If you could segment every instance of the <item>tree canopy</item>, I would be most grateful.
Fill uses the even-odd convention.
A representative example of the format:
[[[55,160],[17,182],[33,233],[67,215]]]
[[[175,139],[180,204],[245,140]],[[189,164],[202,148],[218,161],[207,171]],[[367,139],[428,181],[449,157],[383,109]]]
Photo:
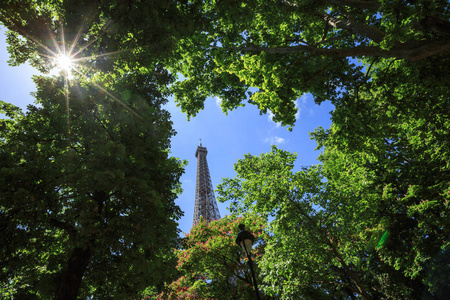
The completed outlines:
[[[258,261],[257,271],[265,294],[275,298],[366,298],[443,298],[448,289],[450,166],[449,162],[450,112],[450,4],[447,0],[387,1],[365,0],[282,0],[92,1],[8,0],[0,2],[0,21],[7,29],[11,66],[27,62],[46,73],[61,54],[70,53],[74,62],[72,82],[68,77],[36,77],[36,103],[25,112],[2,100],[0,110],[7,117],[0,122],[0,227],[3,233],[0,253],[2,294],[26,298],[76,299],[77,295],[100,298],[133,296],[145,290],[160,291],[165,280],[174,276],[175,255],[169,250],[177,246],[176,221],[182,213],[174,203],[183,164],[167,155],[173,133],[168,113],[160,107],[171,92],[189,118],[202,109],[207,96],[219,96],[225,112],[249,103],[257,106],[261,113],[273,112],[274,120],[288,126],[295,126],[296,100],[305,93],[312,93],[316,103],[331,101],[334,106],[331,129],[318,128],[312,135],[321,150],[321,165],[295,168],[296,155],[277,148],[260,156],[247,155],[234,166],[238,176],[226,179],[218,186],[222,201],[230,201],[232,212],[259,216],[253,224],[245,218],[246,225],[260,238],[265,254]],[[185,238],[182,249],[177,250],[179,279],[166,287],[169,297],[246,297],[251,294],[246,269],[233,241],[237,229],[235,216],[207,224],[202,222]],[[271,225],[258,233],[265,221]]]
[[[441,186],[431,187],[414,186],[416,193],[410,192],[401,199],[393,187],[393,183],[382,185],[375,171],[366,165],[370,155],[362,153],[344,153],[333,148],[327,148],[322,157],[323,165],[312,166],[293,172],[296,155],[274,147],[271,152],[258,156],[247,155],[235,165],[237,177],[224,179],[219,186],[220,201],[231,201],[230,206],[232,212],[262,214],[270,222],[264,255],[259,263],[261,270],[262,287],[267,294],[284,299],[324,299],[335,298],[352,299],[356,297],[367,299],[392,298],[426,298],[432,296],[442,300],[448,288],[447,279],[450,273],[448,266],[443,266],[441,262],[448,257],[448,195],[439,194]],[[427,196],[419,195],[423,189],[436,192]],[[403,170],[395,170],[402,175]],[[447,184],[443,191],[449,190]]]
[[[157,58],[165,55],[174,45],[178,38],[192,31],[195,19],[186,17],[190,10],[189,6],[180,4],[175,1],[119,1],[62,1],[28,0],[23,1],[7,0],[0,3],[0,22],[8,29],[7,36],[11,57],[9,61],[11,65],[18,65],[28,61],[39,70],[46,71],[52,64],[52,54],[58,53],[57,47],[66,47],[67,52],[72,52],[76,58],[89,57],[86,67],[98,71],[102,70],[122,72],[131,71],[135,68],[146,68],[158,62]]]
[[[110,85],[110,89],[127,90],[130,94],[130,110],[124,110],[122,105],[95,88],[74,84],[69,87],[67,107],[64,89],[64,79],[37,77],[36,105],[29,106],[26,115],[8,103],[2,102],[1,110],[10,118],[1,121],[0,158],[2,167],[0,197],[2,236],[2,288],[18,293],[33,294],[40,298],[47,298],[56,294],[56,299],[75,299],[80,287],[82,296],[93,295],[100,298],[136,294],[150,283],[162,281],[171,252],[177,238],[177,221],[182,213],[174,203],[183,165],[175,159],[168,157],[169,140],[173,133],[167,112],[159,108],[165,99],[150,86],[144,85],[139,75],[124,77]],[[139,111],[139,118],[132,114],[134,110]],[[129,279],[123,282],[125,272]]]
[[[448,1],[393,1],[341,1],[337,0],[307,1],[286,0],[218,1],[191,1],[198,5],[202,29],[180,40],[176,54],[182,60],[172,70],[183,74],[183,79],[175,83],[174,90],[178,104],[188,116],[194,116],[202,107],[207,96],[221,97],[222,108],[226,112],[248,103],[256,105],[262,113],[273,112],[275,121],[294,126],[296,110],[295,100],[305,93],[312,93],[317,103],[327,100],[334,102],[340,100],[342,95],[369,81],[372,74],[380,72],[379,77],[383,77],[384,71],[369,66],[375,61],[388,66],[393,60],[418,61],[435,56],[447,55],[450,49],[450,13]],[[361,63],[371,70],[370,74],[364,72]]]
[[[93,1],[2,1],[0,5],[0,22],[9,29],[7,36],[11,66],[28,61],[40,71],[47,72],[61,53],[71,54],[74,63],[73,80],[68,80],[68,75],[52,77],[34,77],[37,87],[35,102],[25,113],[5,101],[0,102],[0,112],[7,116],[1,120],[0,145],[0,224],[2,231],[1,254],[1,293],[6,297],[72,299],[89,296],[97,299],[134,297],[147,288],[161,288],[165,279],[175,270],[172,249],[176,247],[178,236],[177,221],[182,213],[174,201],[180,189],[179,180],[183,170],[183,163],[174,158],[169,158],[170,138],[175,134],[168,112],[161,108],[167,100],[167,85],[174,79],[161,65],[162,58],[180,33],[177,29],[188,30],[181,17],[173,22],[179,11],[175,2],[130,3],[122,1],[111,2]]]

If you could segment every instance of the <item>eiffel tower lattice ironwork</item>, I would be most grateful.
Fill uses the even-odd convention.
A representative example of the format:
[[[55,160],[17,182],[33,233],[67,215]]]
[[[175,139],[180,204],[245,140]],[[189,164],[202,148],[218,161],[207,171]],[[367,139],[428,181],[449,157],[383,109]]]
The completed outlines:
[[[201,141],[200,139],[200,144],[197,149],[195,155],[197,159],[197,172],[196,181],[195,204],[193,223],[194,227],[200,220],[201,215],[208,224],[211,220],[220,219],[220,215],[215,197],[210,175],[206,157],[207,155],[207,151],[206,147],[202,147]]]

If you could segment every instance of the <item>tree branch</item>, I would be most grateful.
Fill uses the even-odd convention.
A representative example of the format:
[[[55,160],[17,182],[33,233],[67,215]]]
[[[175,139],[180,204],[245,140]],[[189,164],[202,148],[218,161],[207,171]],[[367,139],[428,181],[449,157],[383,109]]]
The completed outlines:
[[[279,47],[244,46],[242,47],[228,47],[224,48],[218,47],[212,47],[216,49],[231,50],[235,50],[243,52],[264,52],[274,54],[306,53],[314,56],[345,57],[372,56],[376,57],[393,58],[407,59],[412,61],[416,61],[433,55],[444,54],[450,52],[450,38],[445,37],[439,39],[424,41],[409,41],[395,46],[389,50],[385,50],[374,46],[358,46],[351,48],[336,49],[322,48],[318,48],[313,46],[303,45]]]
[[[328,24],[336,28],[345,30],[353,34],[358,34],[366,37],[379,44],[387,34],[382,31],[378,29],[371,26],[366,25],[347,18],[348,19],[338,19],[328,14],[324,14],[317,12],[314,14],[319,17],[324,19]]]

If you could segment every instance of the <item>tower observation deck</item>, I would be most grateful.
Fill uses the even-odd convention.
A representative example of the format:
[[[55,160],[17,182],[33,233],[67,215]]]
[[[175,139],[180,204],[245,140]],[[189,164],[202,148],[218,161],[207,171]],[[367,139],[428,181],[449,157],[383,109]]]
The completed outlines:
[[[196,181],[195,204],[194,212],[193,225],[194,227],[200,220],[201,215],[208,223],[213,220],[220,219],[220,215],[215,197],[208,166],[206,157],[207,155],[207,151],[206,147],[202,147],[201,140],[200,144],[197,149],[195,155],[197,159],[197,172]]]

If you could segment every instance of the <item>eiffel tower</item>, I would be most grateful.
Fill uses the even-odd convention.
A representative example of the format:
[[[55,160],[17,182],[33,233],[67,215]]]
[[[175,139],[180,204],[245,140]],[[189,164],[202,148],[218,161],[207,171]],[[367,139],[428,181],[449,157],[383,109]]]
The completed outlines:
[[[220,219],[220,215],[215,197],[208,166],[206,158],[207,154],[207,150],[206,147],[202,147],[201,139],[200,144],[197,149],[195,155],[197,159],[196,193],[195,194],[195,205],[193,223],[194,227],[200,220],[201,215],[208,224],[211,220]]]

